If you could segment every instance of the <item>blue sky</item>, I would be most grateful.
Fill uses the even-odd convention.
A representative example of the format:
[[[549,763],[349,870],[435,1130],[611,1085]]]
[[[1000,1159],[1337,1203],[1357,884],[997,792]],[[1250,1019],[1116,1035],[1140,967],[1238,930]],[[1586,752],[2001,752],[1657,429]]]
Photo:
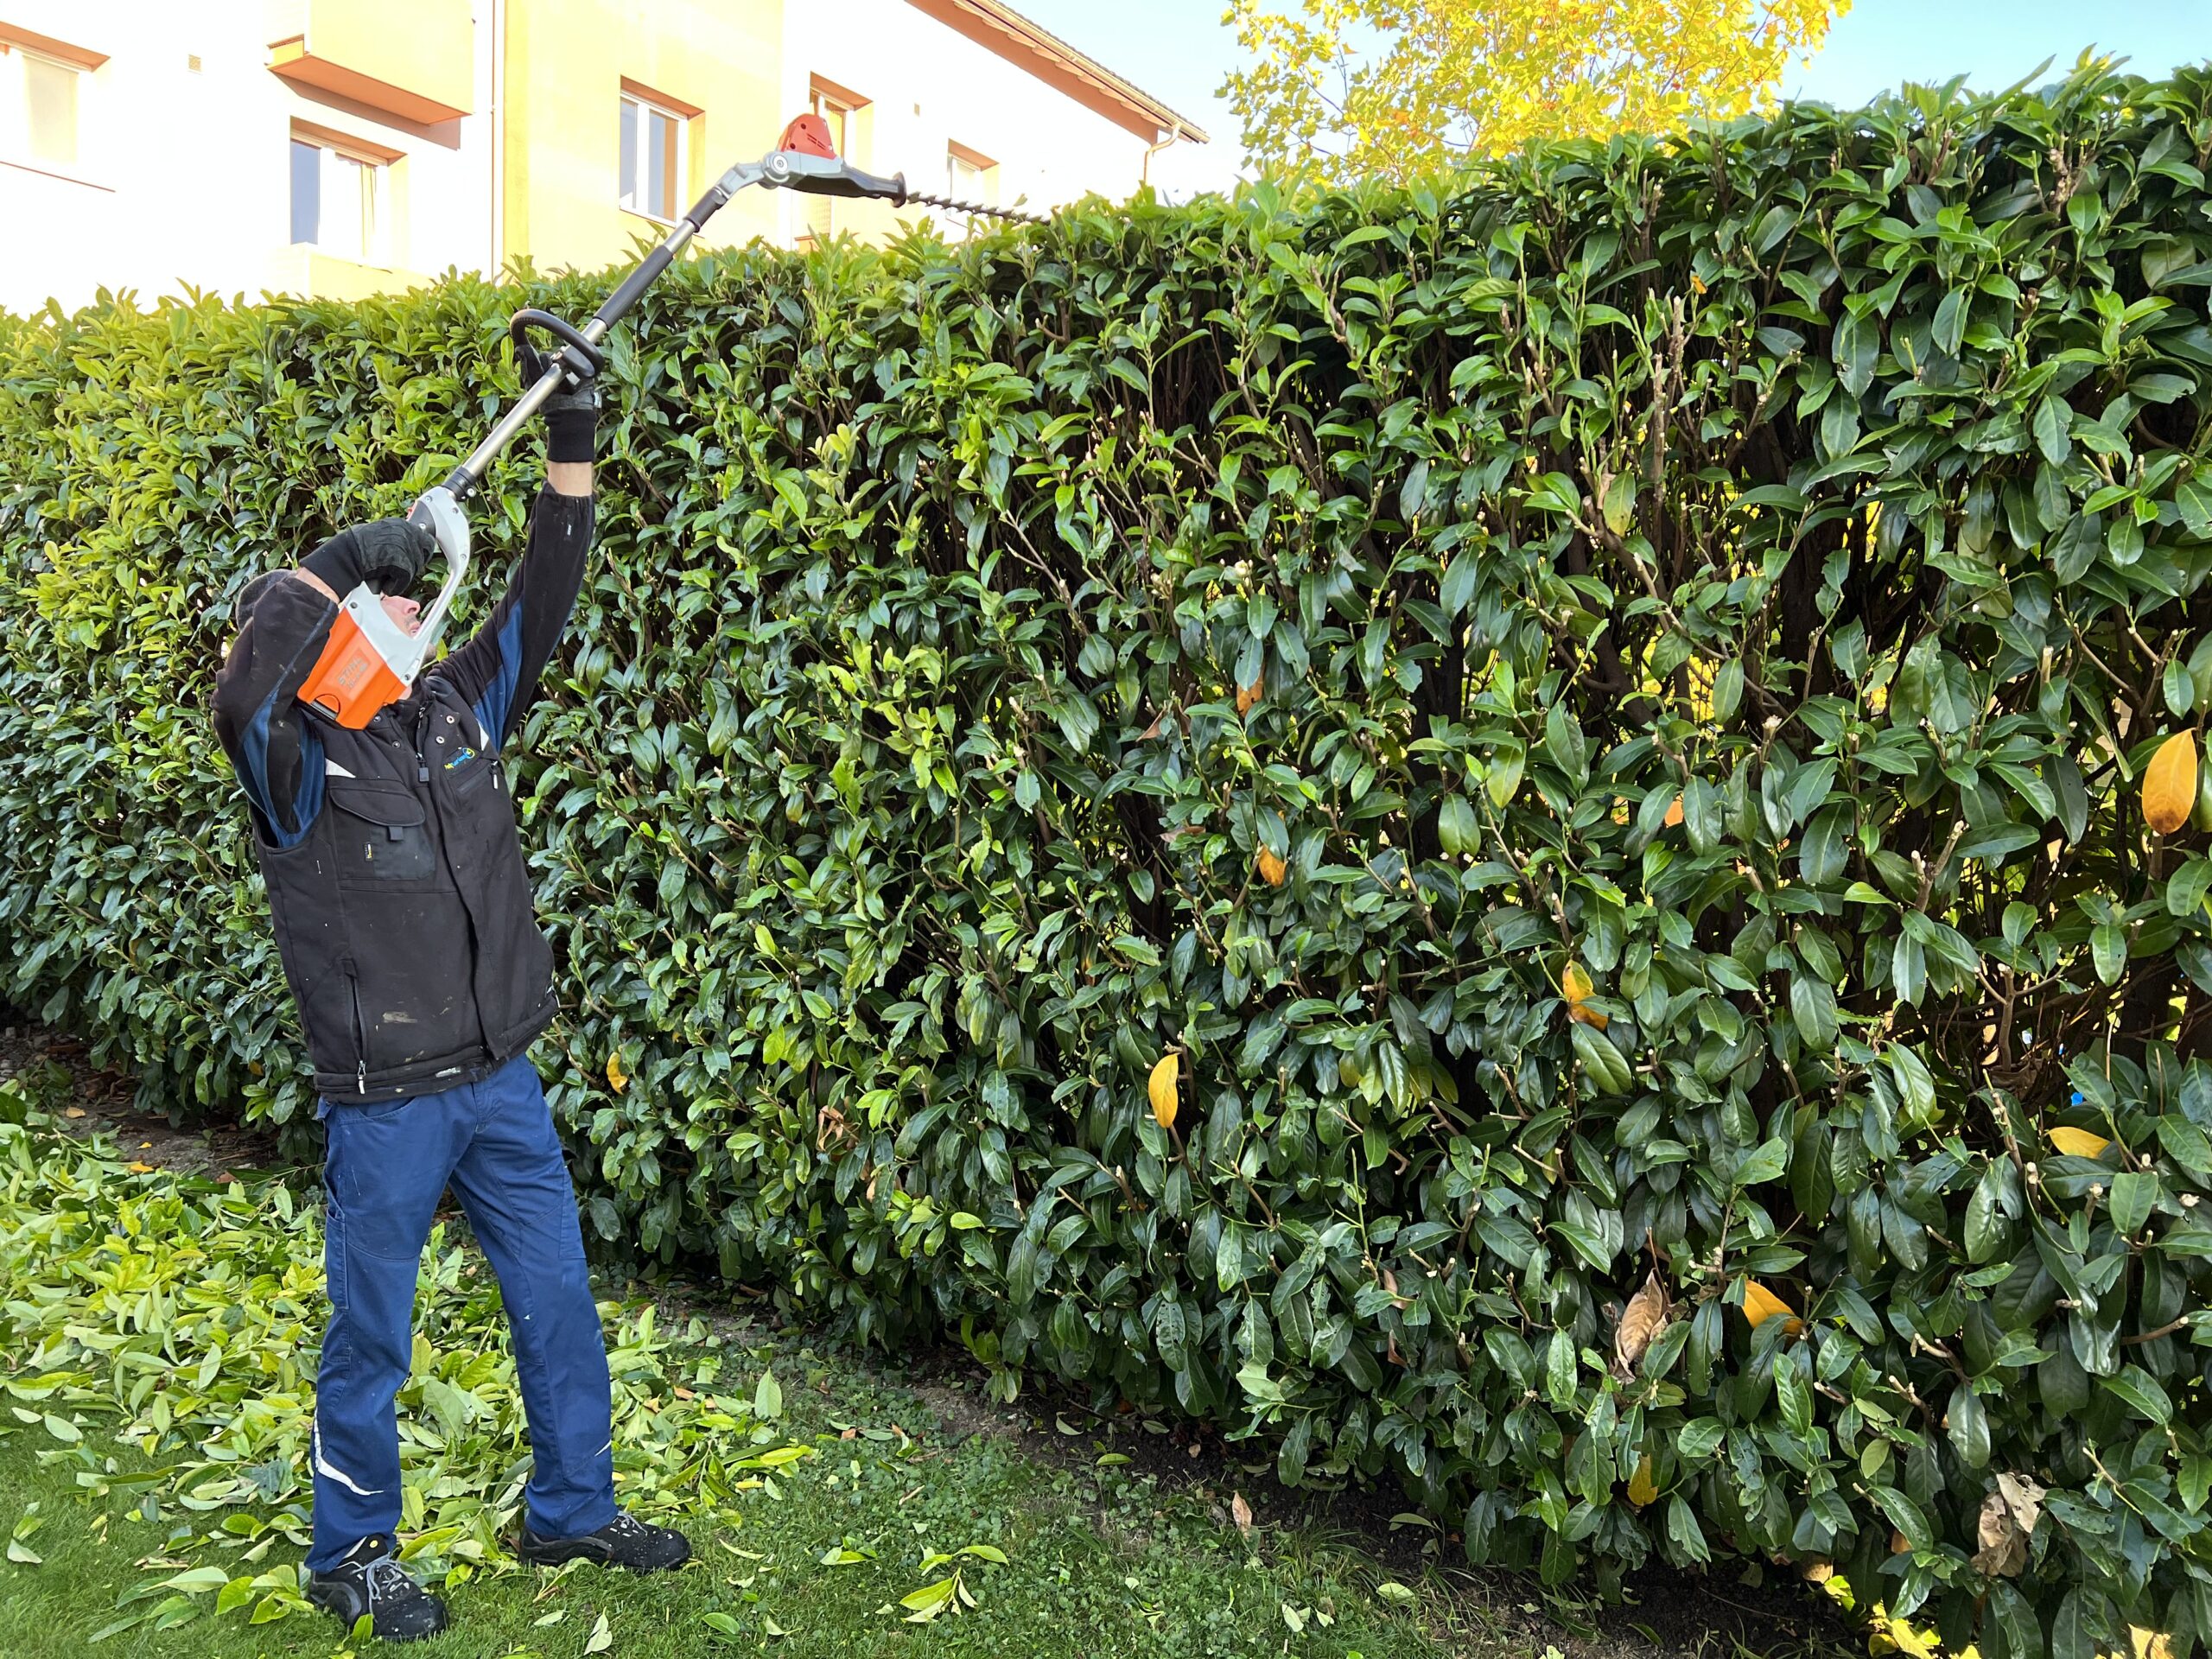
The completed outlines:
[[[1836,22],[1822,53],[1784,78],[1784,92],[1841,105],[1862,102],[1904,79],[1935,83],[1962,72],[1975,86],[1997,89],[2020,79],[2049,57],[2062,72],[2087,45],[2127,56],[2138,73],[2158,74],[2175,64],[2212,58],[2212,0],[1860,0]],[[1240,159],[1236,119],[1213,93],[1239,55],[1233,33],[1220,23],[1221,0],[1013,0],[1018,9],[1209,130],[1211,143],[1165,153],[1155,163],[1154,176],[1173,194],[1222,187],[1234,180]]]

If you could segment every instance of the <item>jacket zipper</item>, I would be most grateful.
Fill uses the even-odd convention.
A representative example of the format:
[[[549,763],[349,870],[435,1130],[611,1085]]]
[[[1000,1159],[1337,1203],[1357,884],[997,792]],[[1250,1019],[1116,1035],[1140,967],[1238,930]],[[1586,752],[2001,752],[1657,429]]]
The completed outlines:
[[[353,959],[349,957],[343,961],[344,972],[347,976],[357,1056],[357,1092],[365,1096],[365,1029],[359,995],[357,969]]]

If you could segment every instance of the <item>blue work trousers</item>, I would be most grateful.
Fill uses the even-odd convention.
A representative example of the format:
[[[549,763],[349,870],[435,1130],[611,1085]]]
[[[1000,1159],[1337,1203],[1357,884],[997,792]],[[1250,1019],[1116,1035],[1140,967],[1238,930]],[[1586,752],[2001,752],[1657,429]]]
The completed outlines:
[[[395,1532],[401,1518],[401,1474],[394,1397],[410,1376],[417,1268],[440,1198],[450,1185],[497,1274],[508,1317],[533,1456],[524,1517],[539,1535],[567,1539],[595,1531],[614,1519],[608,1365],[584,1258],[575,1198],[538,1076],[524,1055],[477,1083],[390,1103],[326,1104],[327,1274],[333,1313],[321,1356],[313,1434],[314,1540],[308,1568],[327,1569],[364,1538]]]

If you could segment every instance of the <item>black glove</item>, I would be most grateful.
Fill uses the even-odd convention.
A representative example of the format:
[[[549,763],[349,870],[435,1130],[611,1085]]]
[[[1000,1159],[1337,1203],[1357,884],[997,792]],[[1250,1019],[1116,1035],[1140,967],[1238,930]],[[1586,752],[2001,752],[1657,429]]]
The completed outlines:
[[[429,531],[403,518],[390,518],[351,527],[321,543],[302,561],[302,567],[320,578],[341,598],[365,582],[377,594],[404,594],[418,580],[438,544]]]
[[[555,393],[543,404],[547,422],[546,458],[550,463],[592,462],[595,454],[595,428],[601,402],[594,381],[587,379],[576,385]]]

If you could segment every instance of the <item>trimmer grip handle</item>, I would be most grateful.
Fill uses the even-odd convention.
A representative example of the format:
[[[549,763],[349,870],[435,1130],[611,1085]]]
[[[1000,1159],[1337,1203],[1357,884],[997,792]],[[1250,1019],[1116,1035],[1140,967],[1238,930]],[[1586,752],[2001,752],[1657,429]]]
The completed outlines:
[[[556,356],[573,380],[580,382],[595,377],[605,366],[605,353],[584,333],[553,314],[537,308],[524,308],[515,313],[510,321],[510,340],[524,383],[533,382],[543,375],[547,360],[537,349],[529,334],[532,328],[541,329],[563,341],[563,348]]]
[[[855,169],[849,169],[861,184],[867,195],[892,200],[895,205],[903,205],[909,194],[907,184],[903,171],[887,178],[867,174]]]
[[[430,494],[427,492],[412,503],[406,515],[407,522],[428,531],[435,538],[439,536],[440,516],[431,505]]]
[[[448,567],[446,582],[454,582],[465,570],[468,561],[469,538],[467,519],[451,491],[441,485],[420,496],[408,511],[407,522],[429,531],[436,541]]]
[[[426,491],[410,508],[408,521],[429,531],[440,547],[447,563],[446,574],[414,639],[419,648],[404,677],[410,686],[415,674],[435,654],[451,608],[469,568],[470,537],[467,518],[454,492],[443,484]]]

